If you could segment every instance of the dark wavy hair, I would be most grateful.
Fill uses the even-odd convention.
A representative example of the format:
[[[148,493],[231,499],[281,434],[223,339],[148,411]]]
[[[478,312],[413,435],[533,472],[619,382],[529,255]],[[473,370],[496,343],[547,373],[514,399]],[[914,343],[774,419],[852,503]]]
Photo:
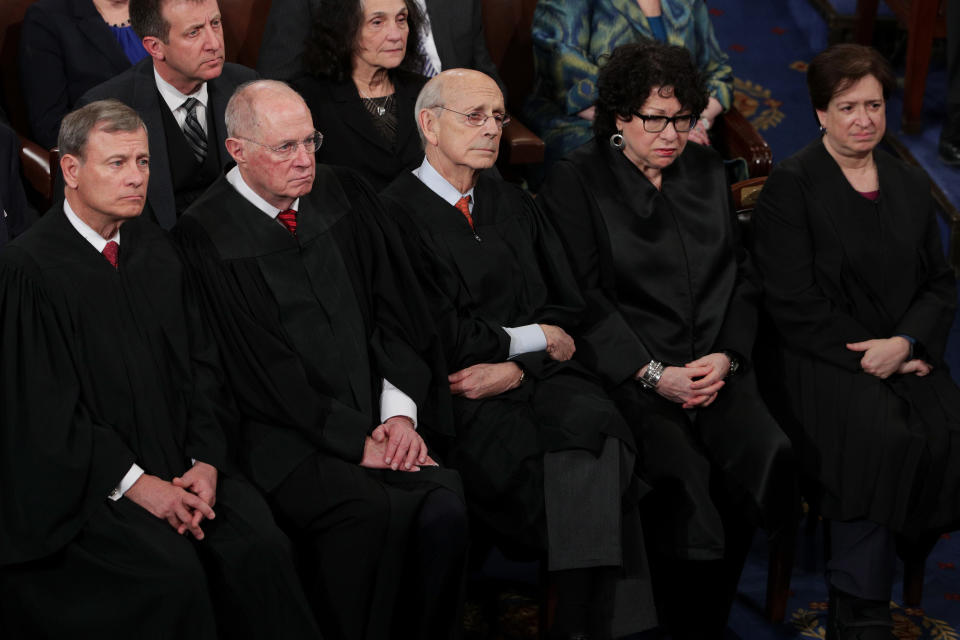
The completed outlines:
[[[871,47],[857,44],[844,43],[833,45],[816,55],[809,65],[807,72],[807,83],[815,117],[817,110],[825,111],[833,96],[847,89],[864,77],[871,75],[881,84],[884,100],[887,100],[896,86],[896,78],[889,62],[877,51]]]
[[[354,52],[363,17],[363,0],[322,0],[315,15],[310,37],[307,42],[304,58],[306,72],[315,76],[329,78],[340,83],[352,76]],[[417,73],[422,72],[423,58],[420,52],[421,31],[425,20],[415,0],[404,0],[408,13],[407,23],[409,27],[404,58],[398,68]]]
[[[639,112],[654,87],[672,87],[672,95],[676,97],[683,108],[688,109],[694,114],[699,115],[707,105],[708,95],[705,78],[694,63],[688,51],[683,47],[646,40],[617,47],[600,69],[597,84],[597,97],[593,128],[597,138],[606,138],[617,131],[616,121],[617,115],[628,121],[635,112]]]

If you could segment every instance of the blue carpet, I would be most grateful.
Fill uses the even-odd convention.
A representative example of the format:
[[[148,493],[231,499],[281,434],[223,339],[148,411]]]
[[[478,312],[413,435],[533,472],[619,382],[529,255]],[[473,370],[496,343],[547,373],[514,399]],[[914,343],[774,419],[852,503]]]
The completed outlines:
[[[735,74],[735,98],[738,108],[751,120],[771,146],[775,162],[791,155],[819,135],[805,86],[805,67],[814,54],[827,46],[827,25],[807,0],[707,0],[719,42],[729,55]],[[785,623],[771,626],[763,616],[767,570],[767,551],[764,539],[759,536],[745,567],[730,624],[730,638],[750,639],[823,638],[826,609],[826,589],[823,578],[823,544],[819,530],[813,537],[800,536]],[[902,577],[898,577],[893,597],[896,634],[899,638],[949,640],[960,639],[960,575],[953,562],[960,562],[960,533],[940,540],[927,562],[922,610],[902,607]],[[897,136],[954,204],[960,210],[960,171],[942,166],[936,159],[937,136],[944,112],[945,70],[934,66],[928,79],[924,107],[925,131],[913,137],[898,132],[903,102],[899,94],[892,96],[888,108],[888,131]],[[955,379],[960,373],[960,323],[955,322],[947,357]],[[852,14],[856,0],[835,0],[834,6],[840,14]],[[950,237],[945,223],[941,228],[945,240]]]

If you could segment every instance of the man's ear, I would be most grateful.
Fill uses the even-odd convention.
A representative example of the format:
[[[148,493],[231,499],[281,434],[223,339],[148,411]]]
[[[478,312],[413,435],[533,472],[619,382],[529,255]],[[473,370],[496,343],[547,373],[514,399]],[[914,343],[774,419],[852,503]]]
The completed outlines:
[[[81,161],[78,157],[71,154],[60,155],[60,165],[66,187],[70,189],[77,189],[79,182],[78,173]]]
[[[164,45],[160,40],[160,39],[153,36],[147,36],[142,39],[142,43],[144,48],[150,56],[156,60],[161,61],[165,59],[164,50]]]
[[[229,137],[225,139],[225,146],[227,151],[237,164],[240,165],[245,162],[245,150],[242,142],[243,141],[237,138]]]
[[[434,146],[438,145],[438,137],[437,133],[438,117],[437,113],[435,109],[422,109],[418,115],[418,124],[423,134],[427,144]]]

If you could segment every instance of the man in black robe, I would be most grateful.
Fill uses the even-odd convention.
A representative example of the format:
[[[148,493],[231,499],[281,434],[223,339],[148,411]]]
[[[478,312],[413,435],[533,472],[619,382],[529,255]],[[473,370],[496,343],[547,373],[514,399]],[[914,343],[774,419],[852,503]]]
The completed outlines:
[[[419,432],[449,430],[448,401],[434,381],[440,354],[401,248],[380,229],[377,198],[354,172],[315,165],[314,153],[321,140],[304,100],[281,81],[259,81],[240,87],[227,106],[228,150],[238,163],[203,195],[179,221],[176,232],[203,291],[207,315],[225,358],[228,374],[243,416],[236,450],[251,479],[266,493],[276,513],[304,550],[304,568],[324,634],[334,638],[393,637],[445,638],[456,623],[465,550],[466,518],[455,472],[435,467]],[[391,612],[400,583],[404,586],[395,618]]]
[[[320,637],[290,559],[288,542],[274,523],[267,505],[253,488],[225,467],[226,447],[221,428],[228,405],[221,392],[216,354],[205,335],[173,245],[163,231],[140,216],[150,176],[147,131],[135,111],[113,100],[89,104],[64,118],[59,141],[60,161],[67,188],[65,201],[0,252],[0,317],[2,341],[0,441],[0,632],[4,638],[73,637],[190,638],[229,638],[316,638]]]
[[[480,72],[460,69],[443,72],[425,86],[415,107],[426,156],[419,169],[399,176],[383,194],[397,219],[443,340],[457,429],[448,451],[448,462],[462,474],[471,514],[506,550],[546,553],[551,577],[558,590],[557,614],[550,636],[603,638],[641,630],[653,624],[648,590],[642,590],[630,604],[633,620],[619,620],[611,630],[614,589],[626,566],[641,564],[629,558],[643,546],[635,516],[638,494],[633,472],[634,449],[631,433],[616,408],[589,373],[570,360],[576,345],[562,327],[575,323],[584,305],[558,239],[526,192],[482,173],[495,162],[505,116],[503,97],[495,81]]]

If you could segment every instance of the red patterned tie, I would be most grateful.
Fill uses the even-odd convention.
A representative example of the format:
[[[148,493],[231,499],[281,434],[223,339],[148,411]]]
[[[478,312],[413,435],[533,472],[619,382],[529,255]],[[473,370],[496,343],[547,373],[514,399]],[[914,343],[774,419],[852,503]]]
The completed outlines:
[[[473,218],[470,212],[469,206],[471,199],[471,195],[467,195],[460,198],[454,205],[464,216],[472,229],[474,228]]]
[[[295,237],[297,233],[297,210],[289,209],[279,213],[277,218],[287,229]]]
[[[102,250],[103,255],[112,266],[116,269],[118,268],[119,260],[119,244],[115,241],[109,241]]]

